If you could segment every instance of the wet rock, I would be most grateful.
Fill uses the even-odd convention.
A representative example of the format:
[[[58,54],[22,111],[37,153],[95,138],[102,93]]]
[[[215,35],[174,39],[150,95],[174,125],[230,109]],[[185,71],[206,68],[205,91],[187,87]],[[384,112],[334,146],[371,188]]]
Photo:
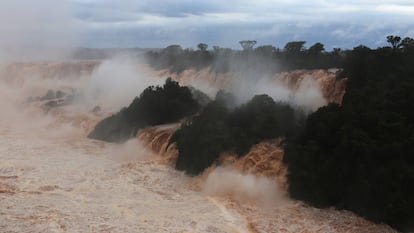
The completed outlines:
[[[49,89],[46,94],[47,95],[45,95],[41,97],[40,96],[40,101],[51,100],[56,98],[56,95],[54,91]]]

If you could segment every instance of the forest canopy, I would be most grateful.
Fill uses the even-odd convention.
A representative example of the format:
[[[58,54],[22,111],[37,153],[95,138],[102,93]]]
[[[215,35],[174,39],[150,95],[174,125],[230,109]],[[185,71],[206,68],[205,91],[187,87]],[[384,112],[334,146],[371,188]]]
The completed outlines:
[[[384,47],[373,50],[363,46],[356,47],[345,58],[343,76],[348,77],[346,92],[341,106],[333,104],[321,108],[307,118],[306,125],[302,133],[289,143],[285,150],[284,160],[288,166],[289,193],[293,197],[320,207],[334,206],[338,208],[351,210],[374,221],[385,222],[400,230],[409,231],[414,230],[414,43],[404,43],[397,39],[388,37],[392,47]]]

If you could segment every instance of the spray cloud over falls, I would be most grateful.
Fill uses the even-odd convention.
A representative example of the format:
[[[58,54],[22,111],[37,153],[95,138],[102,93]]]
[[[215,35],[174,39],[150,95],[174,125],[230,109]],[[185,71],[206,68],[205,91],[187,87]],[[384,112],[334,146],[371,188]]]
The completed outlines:
[[[279,190],[277,182],[271,178],[256,176],[252,174],[244,174],[239,171],[227,168],[218,167],[209,174],[203,188],[203,192],[209,195],[218,196],[230,196],[241,201],[248,201],[256,203],[260,205],[267,206],[276,204],[276,202],[282,202],[283,191]]]
[[[191,85],[207,94],[213,99],[218,90],[225,90],[233,94],[236,98],[236,106],[245,103],[255,95],[266,94],[273,98],[275,101],[289,103],[292,107],[300,109],[307,113],[315,111],[318,108],[327,104],[331,99],[326,98],[318,81],[320,79],[326,79],[330,82],[336,83],[333,75],[328,72],[321,72],[313,74],[309,74],[303,73],[294,85],[285,82],[286,77],[281,77],[276,74],[272,76],[266,75],[260,76],[260,73],[250,76],[241,72],[228,73],[224,74],[220,74],[207,70],[188,70],[178,74],[161,72],[159,75],[163,75],[170,76],[184,84]]]
[[[72,15],[71,10],[71,6],[72,2],[68,0],[58,0],[60,1],[48,0],[29,1],[25,0],[4,0],[0,2],[0,13],[1,17],[0,24],[1,31],[0,46],[0,60],[44,60],[61,59],[70,55],[70,49],[78,46],[83,27]]]
[[[314,111],[321,106],[326,105],[327,101],[324,97],[319,86],[312,76],[303,79],[298,83],[296,88],[292,88],[282,81],[277,79],[277,77],[270,77],[266,75],[259,78],[252,76],[248,77],[244,75],[239,75],[234,80],[229,90],[237,96],[240,103],[245,103],[255,95],[266,94],[273,98],[276,101],[288,103],[293,107],[298,108],[307,113]]]
[[[130,104],[133,99],[141,94],[142,91],[149,86],[157,85],[164,82],[163,78],[152,77],[141,70],[136,60],[131,60],[130,58],[122,57],[116,57],[112,59],[104,61],[92,74],[85,88],[85,95],[89,104],[94,105],[98,105],[103,107],[109,111],[113,112],[117,111],[121,108]]]

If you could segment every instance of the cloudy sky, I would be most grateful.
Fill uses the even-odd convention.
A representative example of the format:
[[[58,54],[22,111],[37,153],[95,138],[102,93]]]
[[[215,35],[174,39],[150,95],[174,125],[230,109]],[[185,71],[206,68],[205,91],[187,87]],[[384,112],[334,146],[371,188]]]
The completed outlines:
[[[394,34],[404,36],[414,37],[414,0],[261,0],[130,0],[0,0],[0,27],[11,35],[3,37],[3,44],[18,38],[26,43],[51,43],[62,46],[76,43],[77,46],[92,47],[165,47],[171,44],[179,44],[185,47],[196,47],[197,43],[204,42],[210,45],[219,45],[223,47],[239,48],[238,40],[246,39],[257,40],[259,45],[272,45],[282,48],[286,42],[296,40],[306,40],[308,46],[320,40],[328,49],[335,47],[350,48],[362,44],[375,48],[384,45],[386,35]]]

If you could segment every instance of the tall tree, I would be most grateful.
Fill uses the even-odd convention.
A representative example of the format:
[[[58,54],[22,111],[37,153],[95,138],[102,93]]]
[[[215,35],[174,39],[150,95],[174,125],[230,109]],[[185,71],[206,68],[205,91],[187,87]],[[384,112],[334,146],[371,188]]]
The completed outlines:
[[[290,41],[292,42],[288,42],[285,46],[284,49],[287,53],[296,54],[301,52],[305,50],[304,45],[306,42],[307,41]]]
[[[241,45],[243,49],[244,50],[252,50],[254,46],[257,42],[258,41],[252,40],[241,40],[243,41],[239,41],[239,42]]]
[[[255,49],[255,52],[259,54],[260,55],[267,57],[271,57],[276,51],[276,48],[274,46],[270,45],[263,45],[265,46],[260,46]]]
[[[321,52],[325,50],[324,47],[324,45],[322,43],[318,42],[317,42],[308,49],[309,54],[314,55],[320,54]]]
[[[401,40],[401,37],[399,36],[390,35],[385,38],[387,38],[387,42],[391,44],[394,49],[398,48],[400,44]]]
[[[204,52],[205,51],[207,50],[208,46],[207,44],[203,43],[199,43],[197,46],[200,50]]]

